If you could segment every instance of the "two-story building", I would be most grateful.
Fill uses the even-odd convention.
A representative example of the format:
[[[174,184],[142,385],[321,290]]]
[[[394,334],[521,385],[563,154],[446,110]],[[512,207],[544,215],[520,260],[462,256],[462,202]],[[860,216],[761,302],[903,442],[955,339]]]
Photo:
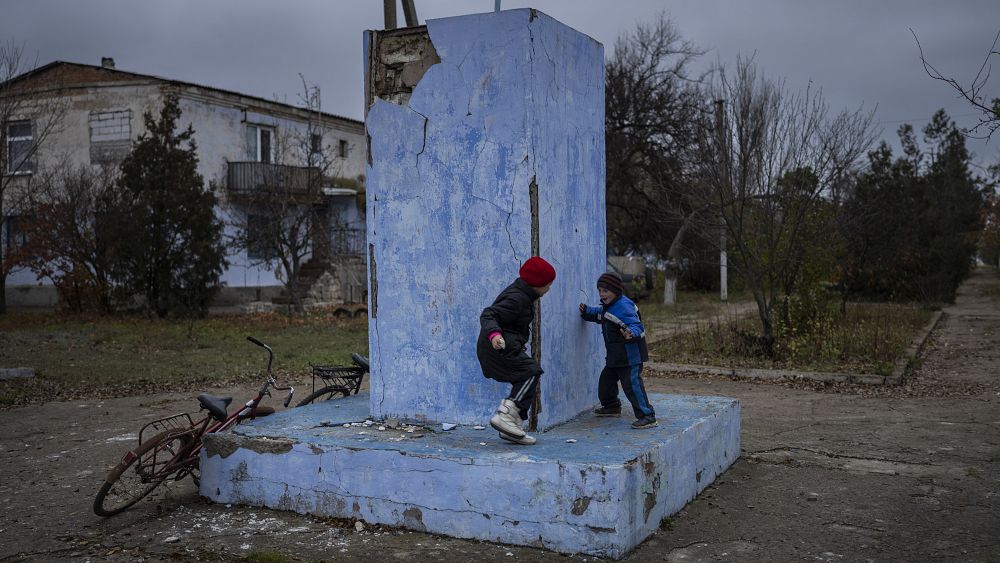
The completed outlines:
[[[142,117],[146,111],[157,117],[167,95],[177,95],[182,112],[179,127],[193,126],[201,175],[215,190],[220,205],[219,216],[226,219],[228,236],[251,231],[261,222],[258,196],[262,190],[297,191],[297,203],[321,210],[321,228],[312,228],[308,260],[302,271],[302,285],[307,289],[321,275],[326,281],[326,299],[361,302],[364,290],[364,195],[365,135],[363,122],[315,110],[217,88],[115,69],[114,60],[105,57],[100,66],[57,61],[18,76],[19,90],[57,101],[62,113],[58,127],[49,132],[30,159],[17,159],[33,141],[33,119],[14,116],[0,126],[6,127],[3,174],[23,183],[50,168],[119,163],[145,128]],[[222,305],[281,298],[282,271],[266,241],[262,244],[234,245],[222,281],[224,286],[217,303]],[[8,305],[56,305],[55,288],[26,269],[12,271],[7,280]],[[17,244],[25,217],[10,214],[6,205],[2,231],[4,244]]]

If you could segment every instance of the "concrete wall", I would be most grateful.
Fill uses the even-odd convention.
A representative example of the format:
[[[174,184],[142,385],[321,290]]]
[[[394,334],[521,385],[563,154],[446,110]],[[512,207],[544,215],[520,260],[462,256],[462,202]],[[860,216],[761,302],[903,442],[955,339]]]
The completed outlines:
[[[371,415],[472,423],[484,421],[510,387],[484,378],[474,355],[479,313],[516,277],[519,265],[536,251],[556,266],[558,276],[551,292],[541,300],[542,408],[538,418],[541,429],[563,422],[596,403],[596,380],[605,353],[596,327],[580,322],[577,303],[597,300],[593,285],[605,266],[603,46],[535,10],[524,9],[427,21],[428,38],[440,62],[428,67],[407,96],[391,91],[394,84],[408,86],[429,57],[425,51],[409,60],[397,42],[385,49],[386,34],[366,34],[367,86],[371,100],[366,123],[371,145],[367,187],[370,295]],[[414,49],[427,51],[416,37]]]

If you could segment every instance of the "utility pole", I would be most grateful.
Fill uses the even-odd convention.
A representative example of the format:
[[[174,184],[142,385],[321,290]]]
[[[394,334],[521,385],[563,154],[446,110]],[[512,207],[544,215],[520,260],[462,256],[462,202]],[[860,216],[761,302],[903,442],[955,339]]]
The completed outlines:
[[[720,236],[720,301],[728,301],[728,269],[727,240],[726,231],[727,227],[724,215],[724,210],[720,210],[719,218]],[[715,114],[717,134],[717,141],[722,145],[729,145],[726,141],[724,121],[725,117],[724,100],[715,100]],[[729,155],[728,150],[724,150],[725,160],[723,164],[726,177],[726,181],[729,181]]]

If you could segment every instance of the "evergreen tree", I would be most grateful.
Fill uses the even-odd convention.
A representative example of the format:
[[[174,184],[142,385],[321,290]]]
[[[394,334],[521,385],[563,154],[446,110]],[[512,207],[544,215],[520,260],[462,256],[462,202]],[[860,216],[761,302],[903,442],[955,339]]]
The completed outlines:
[[[222,235],[223,226],[215,215],[216,197],[205,185],[197,170],[198,161],[192,126],[179,132],[175,129],[181,113],[176,96],[168,96],[158,118],[147,111],[144,115],[145,130],[122,163],[120,179],[108,193],[103,212],[98,219],[98,234],[107,241],[110,251],[113,275],[126,295],[143,295],[146,308],[161,317],[172,314],[184,316],[204,314],[211,299],[218,290],[219,278],[226,263]]]
[[[924,131],[926,150],[921,150],[912,126],[904,125],[899,132],[903,154],[894,160],[891,150],[884,144],[869,155],[870,166],[844,204],[841,213],[841,235],[845,238],[846,252],[842,265],[843,283],[849,294],[903,300],[950,301],[959,285],[969,274],[981,225],[981,212],[984,202],[979,180],[970,172],[970,158],[962,133],[943,111],[938,111]]]

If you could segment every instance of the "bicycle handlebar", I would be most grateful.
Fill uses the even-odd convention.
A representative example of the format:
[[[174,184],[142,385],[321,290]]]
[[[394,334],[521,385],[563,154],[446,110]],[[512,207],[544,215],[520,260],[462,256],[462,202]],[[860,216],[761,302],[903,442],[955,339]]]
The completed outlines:
[[[263,348],[268,352],[268,365],[267,370],[268,376],[270,376],[273,357],[273,352],[271,348],[256,338],[252,336],[247,336],[247,340],[254,344]]]
[[[278,386],[275,381],[271,386],[276,390],[285,390],[289,391],[283,404],[286,409],[291,401],[294,392],[294,388],[290,385],[282,387],[283,386]],[[270,381],[274,381],[273,379]]]
[[[267,381],[261,391],[261,395],[266,391],[268,386],[272,387],[276,390],[287,390],[288,394],[284,402],[284,407],[287,408],[291,401],[294,391],[293,386],[279,386],[272,375],[272,371],[273,351],[269,346],[252,336],[247,336],[247,340],[252,343],[265,349],[268,353]]]

